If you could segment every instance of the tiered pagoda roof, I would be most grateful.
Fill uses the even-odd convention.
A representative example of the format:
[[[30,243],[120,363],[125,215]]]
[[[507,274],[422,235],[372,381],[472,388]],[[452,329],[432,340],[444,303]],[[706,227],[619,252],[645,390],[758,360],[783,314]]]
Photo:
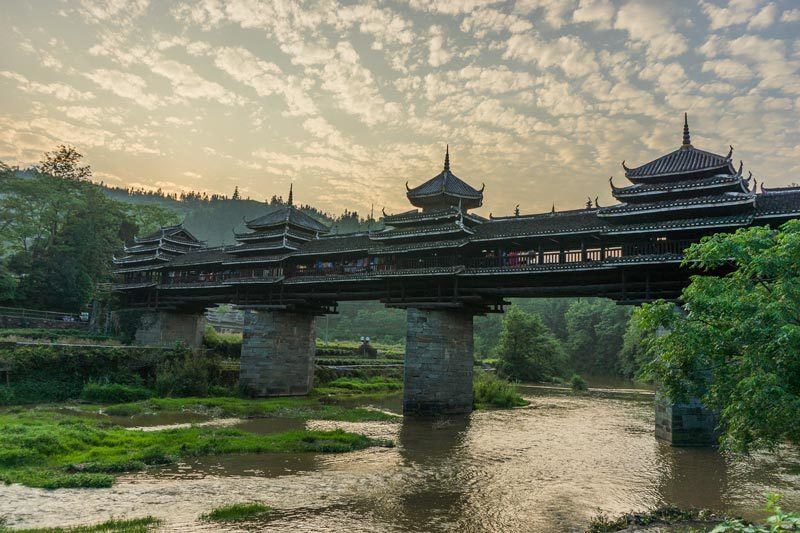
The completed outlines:
[[[426,211],[458,206],[464,210],[476,208],[482,206],[484,186],[479,190],[474,188],[453,174],[450,169],[449,148],[448,144],[446,151],[443,171],[417,187],[411,188],[406,184],[408,201],[413,205]]]
[[[226,249],[227,254],[233,255],[224,260],[224,264],[228,265],[241,264],[265,264],[278,262],[286,258],[290,254],[299,250],[302,245],[318,237],[320,232],[328,232],[328,227],[300,210],[293,205],[293,192],[291,186],[287,204],[273,209],[266,214],[249,221],[245,221],[245,226],[252,231],[241,233],[235,233],[237,244]]]
[[[116,266],[115,273],[134,272],[159,269],[177,257],[202,248],[203,244],[192,235],[182,224],[160,228],[156,231],[143,237],[134,237],[134,246],[124,246],[125,255],[120,258],[113,257],[113,262]]]
[[[683,141],[679,149],[636,168],[628,168],[623,161],[626,177],[633,185],[625,187],[616,187],[611,180],[612,193],[620,204],[599,209],[598,216],[614,224],[636,224],[657,220],[673,220],[698,217],[704,215],[712,218],[751,213],[755,202],[755,191],[750,189],[749,179],[742,176],[742,164],[735,170],[731,159],[733,146],[725,157],[698,149],[692,146],[687,114],[684,119]]]

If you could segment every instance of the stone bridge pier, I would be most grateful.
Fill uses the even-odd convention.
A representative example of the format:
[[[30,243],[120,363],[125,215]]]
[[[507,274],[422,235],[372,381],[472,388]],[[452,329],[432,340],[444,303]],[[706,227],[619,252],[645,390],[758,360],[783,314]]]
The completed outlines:
[[[206,322],[204,313],[183,313],[163,311],[142,314],[135,336],[135,342],[140,345],[163,346],[173,346],[179,341],[193,350],[201,348]]]
[[[316,339],[314,315],[283,310],[248,310],[245,312],[240,370],[240,387],[250,395],[263,397],[269,396],[306,395],[313,386]]]
[[[424,309],[408,307],[407,312],[407,334],[404,379],[403,411],[406,415],[429,416],[445,414],[464,414],[473,411],[473,314],[465,311]]]

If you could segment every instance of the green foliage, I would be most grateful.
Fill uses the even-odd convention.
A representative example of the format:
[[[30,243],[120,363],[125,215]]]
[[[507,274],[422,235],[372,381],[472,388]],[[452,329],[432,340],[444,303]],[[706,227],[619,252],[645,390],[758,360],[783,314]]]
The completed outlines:
[[[144,212],[108,198],[99,187],[87,180],[92,176],[89,167],[79,165],[82,157],[73,147],[60,146],[56,151],[45,155],[37,171],[23,175],[15,172],[4,172],[0,178],[0,249],[12,255],[7,266],[11,272],[20,276],[18,285],[13,288],[13,300],[23,306],[71,311],[83,310],[94,295],[97,284],[111,280],[112,255],[121,250],[123,242],[139,230],[137,223],[151,224],[156,219],[175,219],[173,215],[159,209],[148,208]],[[7,275],[0,271],[0,301],[7,300],[9,285]]]
[[[233,504],[217,508],[208,513],[201,515],[200,519],[204,521],[219,522],[237,522],[254,520],[266,518],[274,512],[273,508],[261,503],[253,502],[251,503],[241,503]]]
[[[679,399],[689,395],[701,397],[707,407],[720,413],[721,444],[728,449],[745,452],[754,448],[774,446],[785,441],[800,442],[800,262],[800,221],[794,220],[783,225],[779,232],[763,227],[743,229],[731,234],[717,234],[687,249],[685,264],[715,272],[724,267],[729,274],[695,276],[683,293],[687,314],[685,318],[671,305],[663,302],[644,306],[641,312],[643,326],[653,332],[662,331],[663,335],[652,335],[647,344],[653,359],[647,370],[664,388],[669,396]]]
[[[155,384],[155,390],[159,396],[207,396],[211,379],[215,366],[212,359],[187,352],[182,358],[169,359],[159,364]]]
[[[223,357],[230,358],[239,358],[241,353],[242,337],[242,333],[221,333],[216,331],[213,326],[207,325],[204,331],[203,340],[203,345],[210,350]]]
[[[232,428],[179,428],[153,432],[131,431],[123,428],[106,426],[101,421],[43,411],[25,411],[21,413],[0,414],[0,481],[44,488],[75,487],[105,487],[111,484],[115,475],[131,470],[140,470],[142,466],[159,465],[198,455],[215,455],[235,453],[254,453],[311,452],[334,453],[350,451],[390,443],[339,430],[329,431],[298,430],[265,435],[258,435]]]
[[[527,381],[541,381],[564,372],[566,360],[563,350],[552,334],[543,323],[538,314],[530,314],[515,306],[508,310],[503,319],[503,327],[495,356],[501,360],[500,369],[504,375],[516,380]]]
[[[800,531],[800,513],[788,512],[784,512],[780,504],[782,496],[779,494],[771,493],[766,495],[768,500],[764,510],[769,514],[764,525],[748,523],[739,519],[733,519],[727,520],[713,529],[710,533],[725,533],[729,532],[742,533],[778,533],[784,531]]]
[[[585,380],[578,374],[573,374],[570,380],[570,385],[571,389],[575,392],[583,392],[588,391],[588,386]]]
[[[646,328],[640,311],[634,310],[629,319],[623,338],[622,347],[619,353],[619,373],[624,377],[637,379],[648,382],[648,378],[645,374],[645,370],[652,361],[652,355],[648,349],[646,340],[655,334],[654,330]]]
[[[99,524],[86,526],[63,527],[49,528],[21,529],[16,529],[14,533],[146,533],[155,530],[162,521],[153,517],[145,517],[134,519],[113,519]]]
[[[0,329],[0,339],[7,339],[11,337],[28,340],[55,342],[60,342],[64,339],[73,340],[77,339],[89,341],[106,341],[111,338],[104,335],[92,333],[81,329],[66,328],[62,329],[28,328],[8,328],[4,329]]]
[[[404,310],[389,308],[378,302],[342,302],[339,306],[339,313],[317,320],[317,336],[324,340],[358,341],[361,336],[369,336],[372,343],[399,344],[405,342],[406,326],[406,314]],[[379,348],[379,356],[383,355]]]
[[[527,403],[517,391],[516,386],[512,383],[506,380],[499,378],[496,374],[488,372],[478,371],[475,375],[473,381],[473,404],[476,409],[495,408],[506,408],[517,407],[527,405]]]
[[[629,314],[629,308],[617,305],[609,299],[592,298],[594,299],[579,299],[572,302],[565,314],[567,334],[565,346],[574,370],[590,374],[616,374],[619,369],[617,359],[622,346],[622,340]]]
[[[154,392],[146,388],[137,386],[112,383],[87,383],[83,388],[81,395],[81,399],[88,402],[105,403],[123,403],[136,401],[146,399],[153,396]]]
[[[78,398],[88,381],[140,386],[144,384],[153,385],[159,363],[166,365],[171,360],[184,361],[187,351],[183,349],[155,349],[109,346],[92,347],[86,346],[60,347],[43,345],[17,346],[0,346],[0,363],[10,368],[11,382],[9,387],[0,384],[0,405],[57,402]]]

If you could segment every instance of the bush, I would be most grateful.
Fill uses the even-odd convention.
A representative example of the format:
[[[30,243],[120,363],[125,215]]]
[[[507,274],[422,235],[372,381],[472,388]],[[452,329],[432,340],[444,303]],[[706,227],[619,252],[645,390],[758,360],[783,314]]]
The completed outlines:
[[[207,325],[204,332],[203,341],[204,346],[223,357],[228,358],[234,358],[238,359],[241,355],[242,337],[242,333],[220,333],[215,330],[213,326]]]
[[[577,392],[581,392],[588,391],[588,386],[585,380],[581,376],[577,374],[573,374],[570,380],[570,385],[573,391]]]
[[[155,382],[155,388],[158,396],[208,396],[211,373],[214,366],[213,362],[210,358],[188,354],[183,358],[166,361],[159,365]]]
[[[512,383],[498,377],[493,373],[485,372],[476,372],[473,382],[473,403],[476,408],[494,407],[507,408],[527,405],[527,403],[517,391],[516,386]]]
[[[218,508],[208,513],[201,515],[200,519],[204,521],[237,522],[242,521],[254,520],[267,517],[274,512],[274,509],[266,505],[253,502],[255,503],[244,503],[234,504]]]
[[[83,388],[81,395],[81,399],[89,402],[106,403],[124,403],[142,400],[150,398],[154,395],[153,391],[142,387],[112,383],[105,384],[97,383],[88,383]]]

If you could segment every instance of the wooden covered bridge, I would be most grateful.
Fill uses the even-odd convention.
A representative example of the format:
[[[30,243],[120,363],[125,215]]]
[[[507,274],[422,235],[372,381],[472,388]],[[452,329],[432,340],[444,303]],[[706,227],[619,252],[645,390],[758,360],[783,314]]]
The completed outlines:
[[[408,309],[404,410],[411,413],[467,412],[472,406],[472,324],[474,315],[501,311],[507,297],[602,296],[624,303],[678,298],[691,273],[680,265],[685,247],[708,235],[754,225],[776,226],[800,214],[800,187],[756,190],[756,181],[733,161],[733,147],[723,156],[693,147],[686,119],[679,148],[633,169],[623,165],[628,186],[610,184],[616,204],[602,207],[591,200],[581,209],[485,218],[469,212],[483,204],[484,188],[473,187],[452,173],[448,149],[441,173],[405,193],[415,210],[386,216],[373,231],[333,235],[325,225],[294,206],[291,191],[287,203],[245,223],[248,231],[235,234],[237,245],[208,249],[181,226],[167,227],[137,240],[116,263],[117,285],[124,307],[149,310],[138,336],[142,342],[185,340],[191,345],[200,339],[203,309],[219,303],[232,303],[246,310],[240,383],[257,395],[305,394],[313,381],[314,316],[334,312],[340,300],[378,300],[390,306]]]

